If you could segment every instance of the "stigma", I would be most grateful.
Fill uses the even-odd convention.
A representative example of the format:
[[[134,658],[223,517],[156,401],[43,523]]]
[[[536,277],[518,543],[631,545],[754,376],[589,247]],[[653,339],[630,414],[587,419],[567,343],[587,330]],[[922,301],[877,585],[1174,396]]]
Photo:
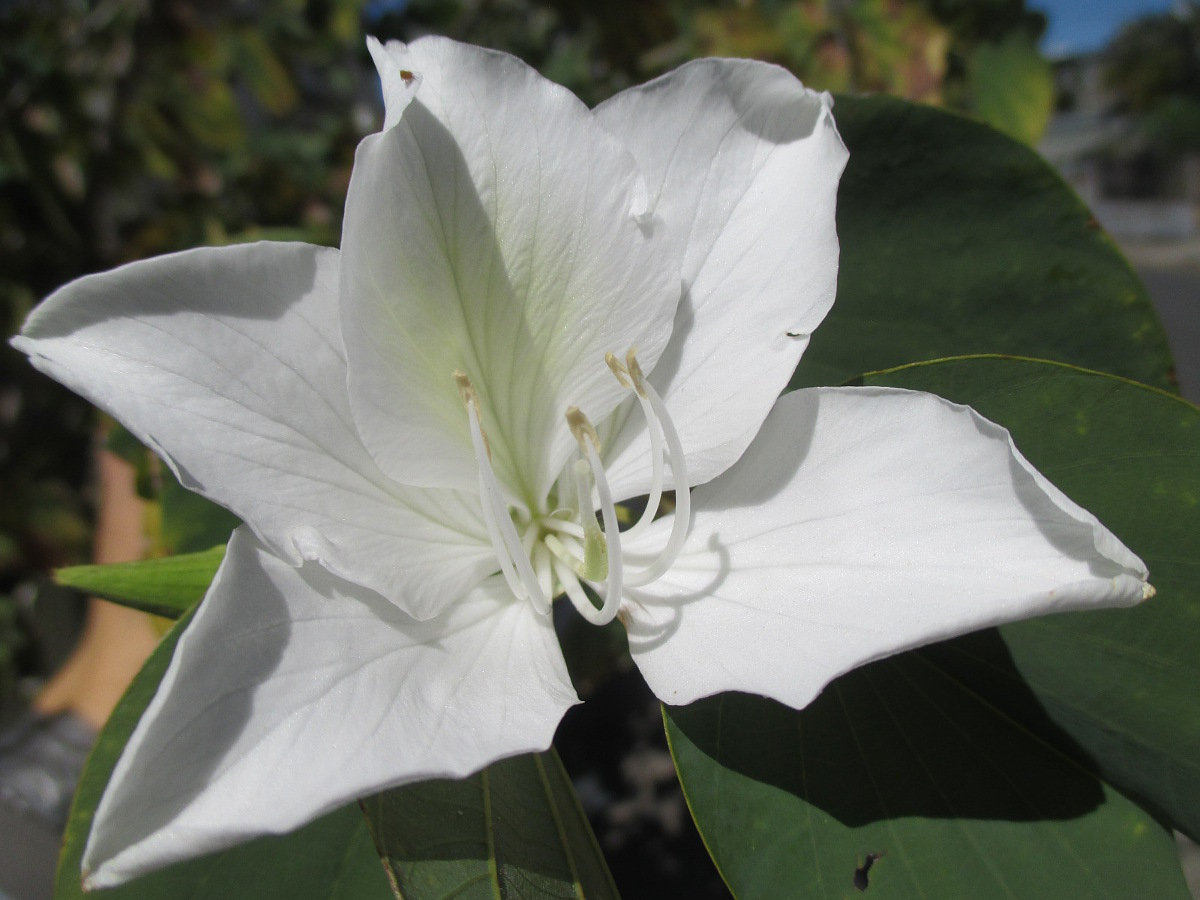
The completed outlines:
[[[568,407],[564,418],[577,446],[542,508],[546,513],[511,506],[491,464],[490,446],[483,427],[478,395],[468,376],[459,370],[452,373],[467,411],[478,476],[482,515],[503,576],[515,597],[529,601],[539,613],[548,613],[554,598],[564,595],[589,623],[605,625],[618,616],[624,589],[647,585],[661,577],[674,563],[686,539],[690,518],[689,482],[680,438],[660,396],[646,378],[632,348],[621,362],[610,352],[604,359],[620,385],[633,393],[645,419],[650,444],[651,482],[644,509],[636,523],[622,533],[616,505],[604,469],[598,431],[579,407]],[[670,466],[676,502],[670,535],[661,550],[639,567],[628,568],[621,544],[639,535],[654,519],[663,501],[665,464]]]

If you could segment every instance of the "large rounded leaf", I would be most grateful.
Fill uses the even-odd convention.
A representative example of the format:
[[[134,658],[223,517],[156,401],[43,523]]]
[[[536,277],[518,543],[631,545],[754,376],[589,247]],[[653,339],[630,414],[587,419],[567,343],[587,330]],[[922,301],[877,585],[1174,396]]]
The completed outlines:
[[[1166,339],[1140,282],[1081,202],[1042,158],[1029,148],[980,123],[950,113],[885,97],[845,97],[838,98],[834,115],[851,155],[839,189],[837,219],[841,256],[837,299],[798,367],[792,387],[837,383],[865,371],[965,353],[1010,353],[1052,359],[1109,372],[1169,388],[1171,363]]]
[[[931,391],[974,407],[985,416],[1008,426],[1025,457],[1074,500],[1090,510],[1146,562],[1158,596],[1135,609],[1051,616],[1001,628],[1017,669],[1053,718],[1084,749],[1102,776],[1147,804],[1181,830],[1200,838],[1200,589],[1200,409],[1181,399],[1115,378],[1037,362],[996,359],[979,359],[908,367],[867,377],[867,382]],[[994,684],[986,692],[992,703],[1005,704],[1004,685]]]
[[[1145,897],[1172,900],[1189,898],[1172,837],[1152,817],[1014,720],[1002,715],[940,666],[939,653],[913,652],[867,666],[838,680],[801,714],[764,698],[729,693],[668,711],[668,738],[691,811],[718,868],[737,900],[769,900],[792,896],[841,900],[868,886],[871,898],[971,898],[975,900],[1040,900],[1047,897],[1116,900]]]
[[[1186,828],[1195,811],[1200,760],[1200,718],[1193,707],[1200,657],[1195,648],[1197,542],[1200,526],[1200,411],[1171,395],[1104,375],[1036,361],[987,358],[949,361],[868,376],[869,383],[930,390],[976,407],[1010,429],[1027,457],[1078,502],[1090,508],[1148,564],[1160,596],[1134,611],[1072,613],[984,632],[879,662],[842,677],[801,713],[744,695],[725,695],[667,712],[668,734],[692,811],[719,867],[738,898],[771,897],[802,884],[816,897],[844,897],[865,879],[874,897],[1188,897],[1169,832],[1154,821],[1157,813]]]

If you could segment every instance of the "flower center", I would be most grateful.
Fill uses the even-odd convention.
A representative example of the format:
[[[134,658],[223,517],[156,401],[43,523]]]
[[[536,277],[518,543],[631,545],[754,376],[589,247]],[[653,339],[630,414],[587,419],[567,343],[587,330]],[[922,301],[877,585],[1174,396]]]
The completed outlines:
[[[601,443],[594,426],[577,406],[568,408],[565,419],[579,447],[558,479],[550,512],[543,513],[512,506],[492,468],[490,446],[482,425],[478,395],[468,377],[459,370],[453,374],[467,409],[472,443],[478,466],[482,515],[502,573],[515,596],[529,600],[539,612],[548,613],[552,598],[564,594],[587,621],[604,626],[618,614],[623,588],[647,585],[662,576],[674,562],[686,537],[690,516],[689,486],[681,441],[660,396],[646,379],[632,349],[622,364],[611,352],[605,360],[620,384],[635,394],[645,418],[651,446],[652,477],[647,502],[638,522],[623,533],[600,456]],[[677,501],[670,534],[663,548],[640,568],[626,569],[622,543],[639,535],[651,524],[662,502],[664,462],[670,463]],[[600,601],[598,608],[583,585],[590,587]]]

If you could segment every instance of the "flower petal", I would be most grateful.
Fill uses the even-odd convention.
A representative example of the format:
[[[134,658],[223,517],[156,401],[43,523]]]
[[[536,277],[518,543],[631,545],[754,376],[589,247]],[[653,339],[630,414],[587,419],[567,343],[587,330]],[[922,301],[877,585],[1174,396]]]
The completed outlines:
[[[649,378],[665,401],[681,435],[692,484],[703,483],[724,471],[744,451],[792,374],[812,332],[830,309],[836,290],[838,247],[834,216],[838,180],[848,155],[834,124],[828,96],[808,90],[782,68],[747,60],[709,59],[692,62],[654,81],[619,94],[596,109],[597,118],[631,149],[646,177],[654,208],[684,252],[684,295],[678,307],[672,340]],[[639,414],[634,413],[608,452],[610,481],[616,495],[626,497],[647,491],[649,443]]]
[[[415,73],[403,68],[395,55],[387,50],[377,38],[368,35],[366,42],[380,78],[385,109],[385,116],[382,130],[387,131],[397,123],[419,88],[422,79]]]
[[[414,615],[427,618],[497,568],[475,496],[399,487],[380,472],[358,438],[348,406],[345,365],[337,334],[338,251],[302,244],[264,243],[188,251],[133,264],[69,283],[35,310],[15,344],[37,367],[112,414],[166,460],[184,484],[236,512],[278,554],[295,563],[316,558],[337,573],[398,600]]]
[[[655,693],[666,702],[683,703],[724,690],[752,691],[803,708],[833,677],[872,660],[988,625],[1067,609],[1136,603],[1149,593],[1144,565],[1093,517],[1052,486],[1018,454],[1007,431],[968,409],[931,395],[883,388],[801,390],[782,397],[744,457],[720,478],[692,493],[693,527],[682,555],[668,575],[622,605],[632,654]]]
[[[244,528],[236,531],[214,584],[180,643],[159,689],[127,745],[98,807],[83,861],[89,887],[108,887],[167,864],[223,848],[259,834],[285,832],[357,797],[406,782],[437,777],[462,777],[502,757],[547,748],[562,714],[576,701],[549,617],[538,616],[527,602],[515,601],[500,578],[489,579],[441,617],[423,623],[412,619],[378,595],[340,580],[313,564],[296,569],[271,554]]]
[[[461,369],[476,386],[498,476],[526,503],[542,499],[574,443],[563,419],[567,406],[576,405],[596,422],[606,416],[624,394],[605,364],[604,354],[637,346],[647,366],[657,359],[667,341],[679,295],[679,258],[667,249],[660,224],[644,217],[646,190],[630,154],[600,126],[580,100],[509,55],[431,38],[385,46],[393,65],[422,77],[421,88],[394,129],[365,139],[359,148],[346,207],[342,263],[342,324],[349,364],[351,404],[365,442],[385,472],[409,484],[475,489],[477,475],[466,413],[452,373]]]

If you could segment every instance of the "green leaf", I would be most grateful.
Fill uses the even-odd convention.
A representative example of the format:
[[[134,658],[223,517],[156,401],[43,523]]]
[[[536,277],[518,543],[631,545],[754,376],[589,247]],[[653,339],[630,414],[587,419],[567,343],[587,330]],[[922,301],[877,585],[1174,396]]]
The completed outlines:
[[[177,618],[203,598],[224,556],[225,548],[222,544],[205,551],[137,562],[74,566],[56,570],[55,578],[58,583],[124,605],[169,618]]]
[[[107,900],[226,900],[232,896],[287,900],[382,900],[393,897],[371,843],[370,835],[356,806],[348,806],[327,815],[289,835],[259,839],[224,852],[176,865],[98,895]],[[139,674],[103,730],[85,768],[67,829],[55,885],[54,900],[84,900],[80,884],[80,860],[95,808],[120,753],[164,673],[177,640],[190,617],[186,617],[173,628]]]
[[[1134,610],[1071,613],[981,632],[874,663],[837,680],[801,713],[756,697],[730,694],[666,711],[668,737],[693,815],[721,871],[738,898],[775,897],[801,884],[815,897],[851,897],[857,870],[875,853],[867,875],[872,897],[1188,897],[1170,832],[1155,821],[1160,814],[1186,829],[1200,807],[1200,718],[1194,706],[1200,668],[1197,642],[1200,514],[1200,410],[1173,395],[1105,375],[1044,362],[995,358],[946,360],[863,377],[863,382],[931,390],[974,407],[1009,428],[1028,458],[1146,559],[1160,596]]]
[[[226,544],[232,532],[240,523],[234,514],[200,495],[181,486],[172,473],[163,467],[159,500],[161,510],[160,543],[169,552],[174,554],[189,553],[204,550],[217,544]]]
[[[1027,35],[1017,32],[998,42],[981,44],[971,56],[968,65],[968,75],[974,113],[997,129],[1028,145],[1034,145],[1043,134],[1054,107],[1054,87],[1051,66]]]
[[[866,878],[870,898],[949,898],[1041,900],[1050,897],[1189,899],[1172,836],[1142,810],[976,696],[969,687],[949,676],[929,653],[915,651],[864,667],[838,680],[801,714],[762,698],[727,693],[681,708],[667,708],[668,738],[690,808],[717,867],[738,900],[774,900],[779,897],[842,898],[855,896],[856,879]]]
[[[574,898],[592,900],[619,896],[598,846],[557,755],[552,751],[507,759],[468,779],[431,781],[389,791],[363,802],[363,809],[398,895],[410,900],[441,898]]]
[[[837,221],[842,250],[837,300],[797,369],[792,386],[838,383],[866,371],[966,353],[1007,353],[1043,357],[1118,374],[1159,387],[1171,387],[1171,360],[1164,334],[1140,282],[1078,198],[1033,150],[965,117],[889,98],[838,97],[834,115],[851,154],[839,191]]]
[[[1200,409],[1176,397],[1115,378],[1039,362],[997,359],[977,359],[935,363],[867,376],[866,382],[931,391],[966,404],[1009,428],[1024,455],[1056,485],[1099,518],[1146,562],[1158,596],[1134,610],[1113,610],[1052,616],[1001,628],[1017,669],[1057,724],[1080,745],[1105,779],[1143,801],[1181,830],[1200,838],[1200,640],[1200,456]],[[1005,686],[1000,682],[985,689],[990,700],[1005,709]]]

